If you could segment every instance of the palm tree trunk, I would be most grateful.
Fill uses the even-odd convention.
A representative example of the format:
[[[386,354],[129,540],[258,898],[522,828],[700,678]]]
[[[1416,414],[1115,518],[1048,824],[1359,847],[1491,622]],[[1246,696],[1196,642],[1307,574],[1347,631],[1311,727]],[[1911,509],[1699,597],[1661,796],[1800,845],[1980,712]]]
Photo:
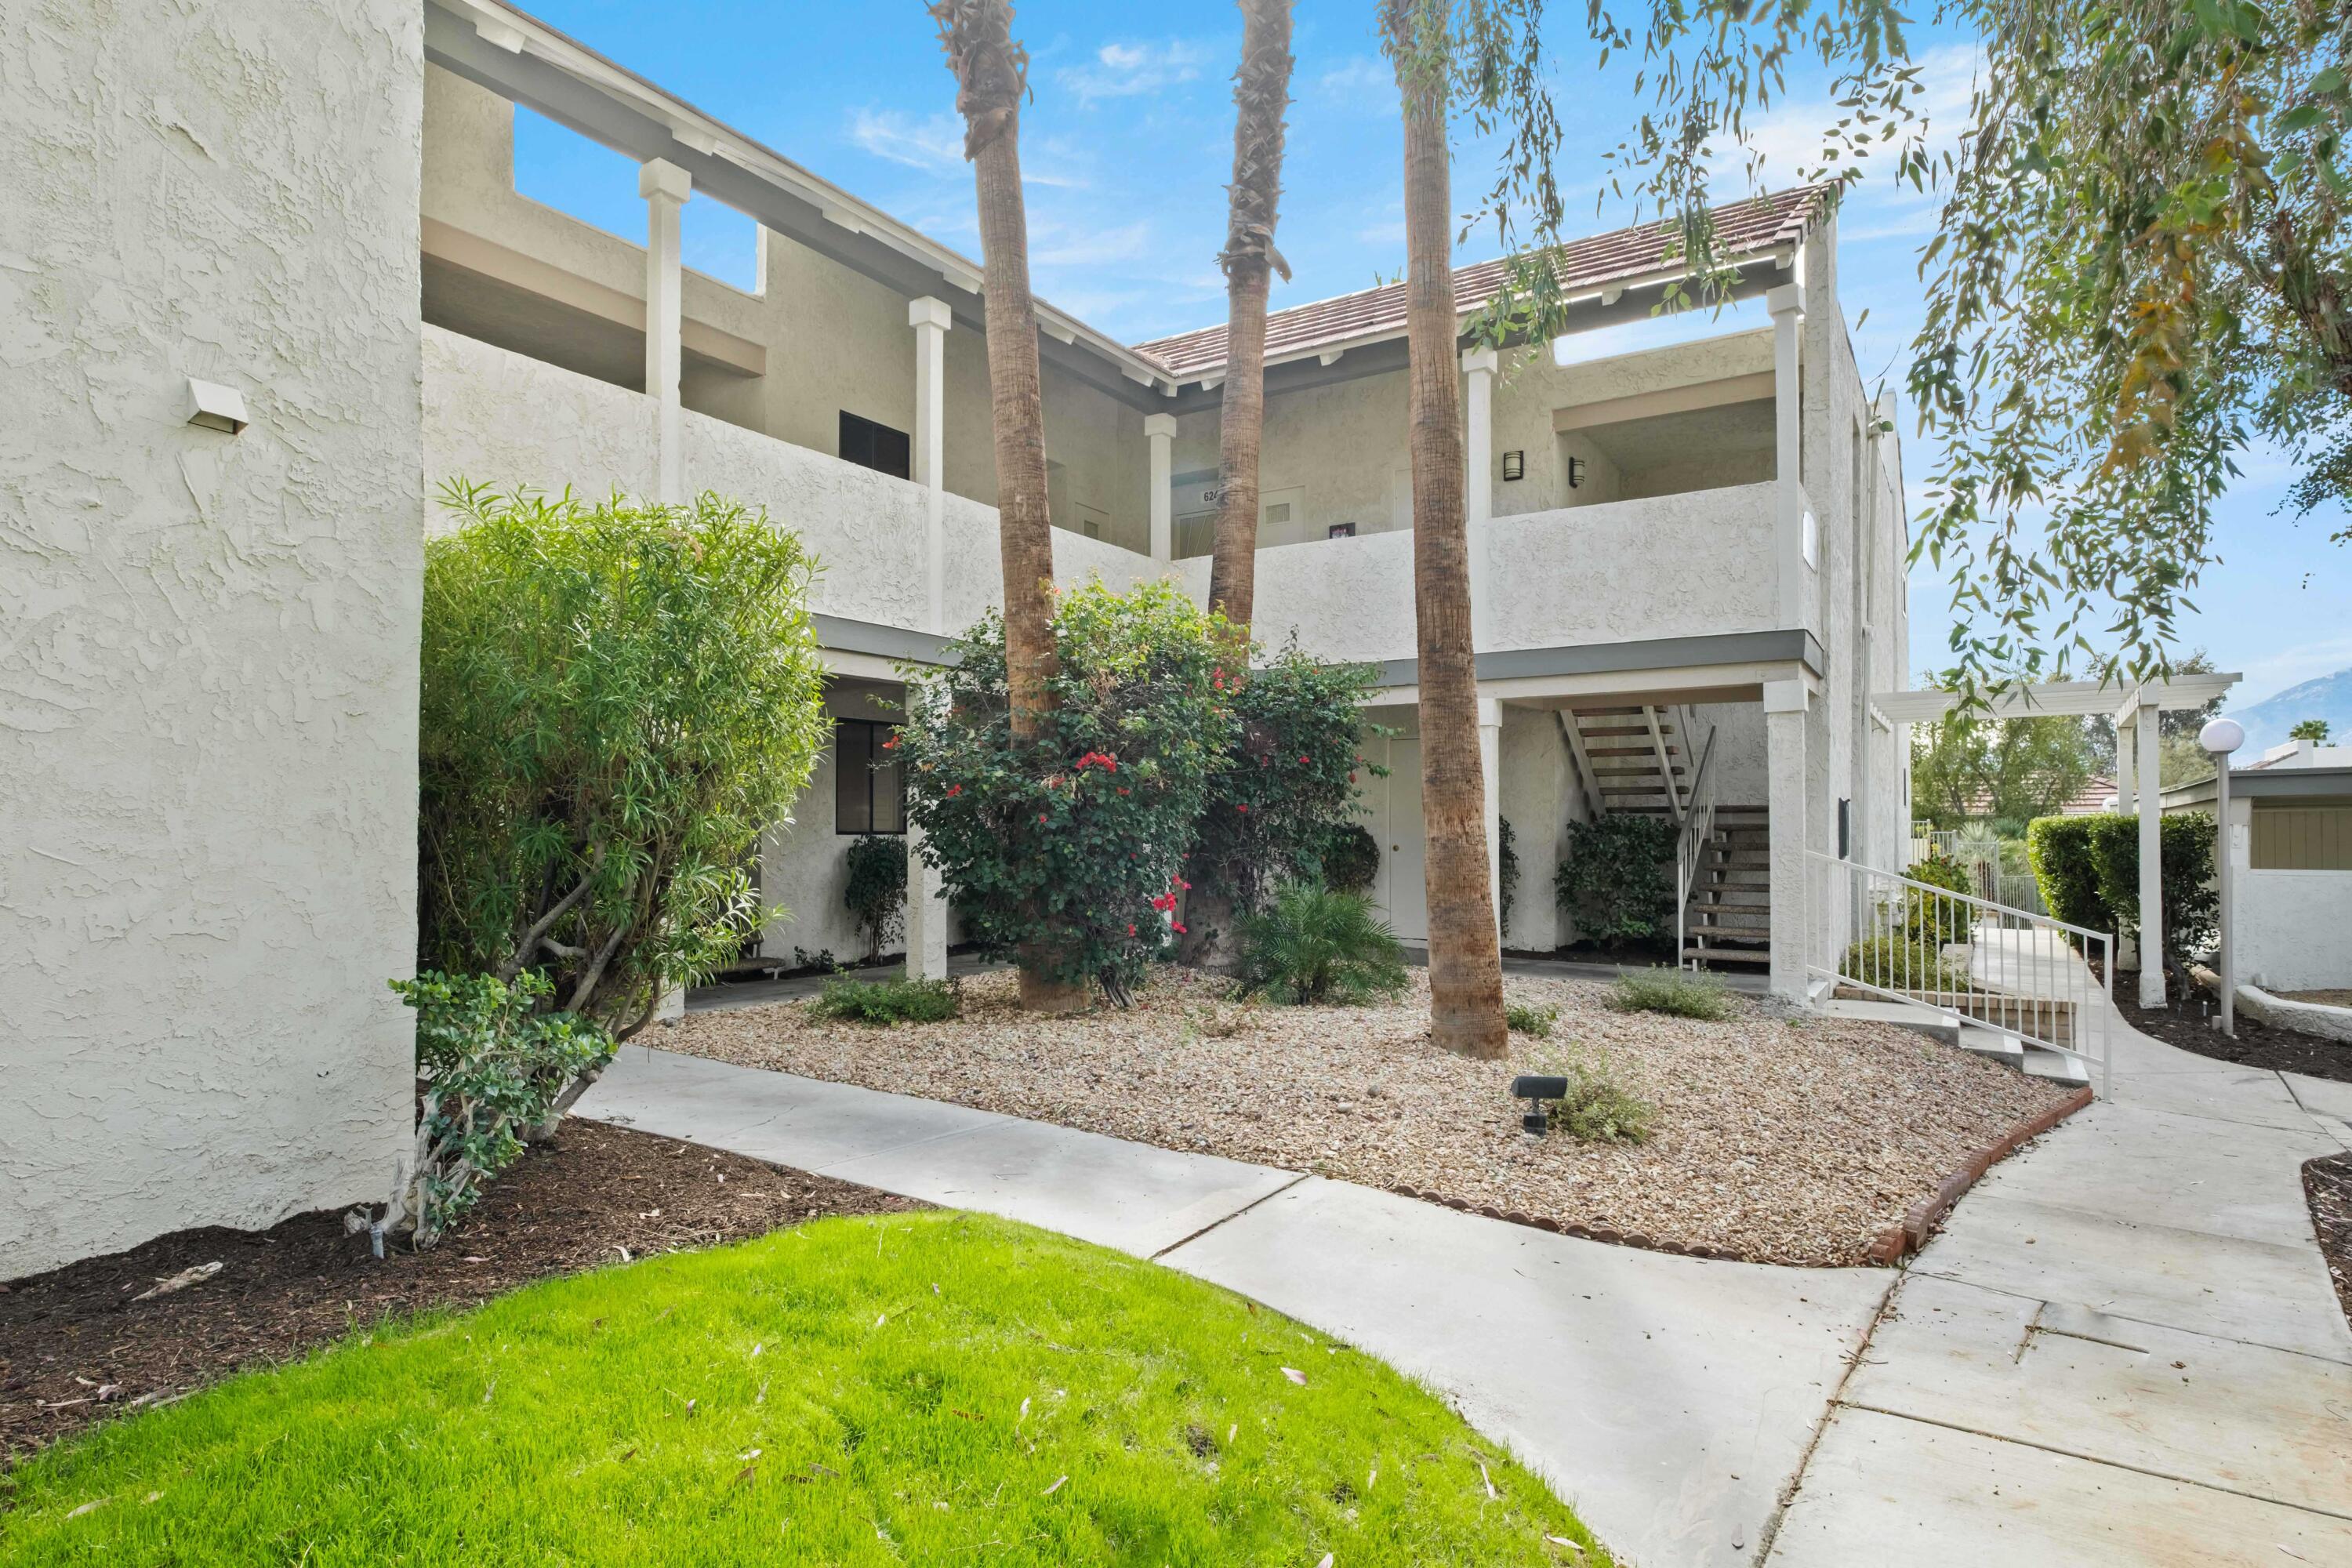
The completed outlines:
[[[1254,615],[1254,572],[1259,510],[1259,470],[1264,417],[1264,366],[1266,308],[1272,271],[1291,275],[1274,242],[1279,203],[1291,58],[1291,0],[1241,0],[1245,24],[1241,66],[1235,75],[1234,155],[1226,244],[1218,259],[1228,279],[1229,324],[1220,415],[1220,505],[1212,564],[1209,604],[1245,630]]]
[[[1444,64],[1445,0],[1386,0],[1382,14],[1401,90],[1404,126],[1404,194],[1408,251],[1409,411],[1427,903],[1433,1041],[1447,1049],[1478,1058],[1500,1058],[1507,1046],[1496,924],[1489,878],[1483,774],[1479,744],[1465,508],[1457,310],[1450,268],[1452,225]]]
[[[1057,666],[1053,630],[1053,571],[1036,321],[1028,270],[1025,216],[1018,149],[1018,111],[1026,90],[1027,51],[1010,37],[1011,7],[1004,0],[936,0],[929,7],[959,86],[958,109],[966,120],[965,154],[975,169],[978,216],[983,250],[985,331],[991,389],[1012,732],[1020,739],[1034,739],[1046,724],[1053,705],[1049,682]],[[1032,1010],[1067,1011],[1084,1005],[1084,987],[1049,980],[1040,967],[1045,953],[1024,947],[1020,963],[1021,999]]]

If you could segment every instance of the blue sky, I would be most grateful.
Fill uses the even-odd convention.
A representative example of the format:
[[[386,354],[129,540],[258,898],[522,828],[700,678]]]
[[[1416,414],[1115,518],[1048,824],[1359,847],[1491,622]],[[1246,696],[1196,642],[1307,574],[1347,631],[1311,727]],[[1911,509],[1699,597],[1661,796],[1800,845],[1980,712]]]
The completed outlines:
[[[1239,47],[1239,16],[1233,4],[1172,0],[1150,6],[1027,0],[1016,5],[1015,31],[1031,49],[1034,94],[1022,131],[1037,292],[1128,342],[1220,321],[1225,307],[1216,266],[1231,157],[1230,73]],[[918,2],[757,5],[749,0],[536,0],[542,18],[876,205],[977,257],[972,190],[944,58]],[[1294,49],[1297,60],[1279,243],[1296,275],[1275,288],[1276,309],[1367,287],[1402,269],[1401,152],[1393,89],[1377,47],[1371,0],[1298,0]],[[2220,564],[2209,571],[2181,639],[2245,676],[2245,701],[2352,663],[2352,549],[2326,542],[2340,517],[2297,521],[2273,512],[2292,472],[2282,458],[2258,453],[2220,509]],[[1864,378],[1898,382],[1919,317],[1916,253],[1936,222],[1933,201],[1866,179],[1842,216],[1841,290]],[[1584,8],[1560,0],[1553,33],[1568,148],[1559,169],[1581,226],[1612,227],[1634,216],[1619,204],[1594,210],[1603,152],[1619,142],[1638,113],[1632,72],[1622,61],[1593,71],[1570,28]],[[625,235],[643,235],[634,172],[619,158],[525,114],[518,127],[518,184],[525,193]],[[1756,124],[1768,184],[1786,184],[1832,114],[1819,87],[1792,80],[1792,93]],[[749,280],[751,221],[704,198],[686,207],[688,262],[719,278]],[[1966,104],[1970,55],[1965,37],[1914,34],[1937,123],[1953,123]],[[1913,666],[1923,670],[1946,662],[1948,591],[1925,562],[1913,570]],[[1456,207],[1467,209],[1492,169],[1486,147],[1465,143],[1455,158]],[[1706,318],[1646,324],[1627,343],[1722,331],[1739,322]],[[1901,426],[1914,496],[1935,463],[1905,411]],[[1473,234],[1459,259],[1494,255],[1492,236]]]

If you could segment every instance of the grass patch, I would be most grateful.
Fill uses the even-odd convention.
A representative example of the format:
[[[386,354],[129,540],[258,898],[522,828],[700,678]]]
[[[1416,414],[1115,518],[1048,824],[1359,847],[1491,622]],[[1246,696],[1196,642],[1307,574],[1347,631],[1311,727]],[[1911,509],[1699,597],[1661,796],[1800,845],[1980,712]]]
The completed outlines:
[[[1557,1005],[1511,1003],[1506,1006],[1507,1024],[1509,1030],[1537,1038],[1548,1038],[1552,1032],[1560,1010]]]
[[[1559,1536],[1607,1562],[1568,1509],[1425,1392],[1381,1363],[1208,1285],[1099,1249],[980,1215],[939,1213],[824,1221],[737,1246],[541,1283],[468,1314],[386,1325],[296,1365],[234,1379],[176,1405],[110,1424],[37,1456],[9,1476],[0,1562],[765,1563],[1296,1564],[1553,1563]]]
[[[960,1011],[960,997],[950,982],[940,980],[890,979],[865,981],[840,975],[826,982],[818,996],[807,1005],[814,1017],[887,1026],[901,1022],[929,1023],[953,1019]]]
[[[1723,1021],[1732,1015],[1732,1002],[1723,982],[1709,974],[1660,968],[1644,971],[1621,971],[1608,996],[1608,1005],[1618,1011],[1655,1013],[1706,1021]]]

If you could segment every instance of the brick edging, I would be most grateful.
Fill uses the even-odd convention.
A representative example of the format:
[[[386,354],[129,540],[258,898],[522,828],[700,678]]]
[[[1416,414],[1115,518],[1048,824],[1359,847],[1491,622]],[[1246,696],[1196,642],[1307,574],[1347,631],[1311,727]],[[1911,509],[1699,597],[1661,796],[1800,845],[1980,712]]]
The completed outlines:
[[[1870,1262],[1891,1265],[1924,1247],[1932,1230],[1953,1208],[1960,1197],[1995,1164],[2034,1138],[2041,1136],[2094,1101],[2093,1089],[2084,1085],[2053,1107],[2018,1124],[2001,1138],[1971,1155],[1958,1169],[1944,1178],[1930,1194],[1909,1206],[1901,1221],[1888,1226],[1874,1241],[1867,1255]]]

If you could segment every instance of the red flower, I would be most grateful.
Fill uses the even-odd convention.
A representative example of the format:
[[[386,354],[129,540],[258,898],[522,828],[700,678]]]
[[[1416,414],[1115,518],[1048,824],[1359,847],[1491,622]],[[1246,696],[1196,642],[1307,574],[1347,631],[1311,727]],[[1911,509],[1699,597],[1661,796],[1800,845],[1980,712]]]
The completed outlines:
[[[1037,817],[1037,822],[1041,825],[1045,825],[1047,821],[1047,817],[1045,814],[1040,813]]]
[[[1239,803],[1236,806],[1237,813],[1247,814],[1250,809],[1249,805],[1245,803]]]
[[[881,748],[885,750],[895,749],[898,743],[898,739],[894,735],[889,739],[884,742]]]
[[[950,785],[945,793],[948,798],[952,798],[961,794],[961,784]]]
[[[1187,928],[1181,922],[1171,921],[1171,930],[1177,934],[1187,934]]]
[[[1127,795],[1130,794],[1129,788],[1124,786],[1118,786],[1117,793],[1121,795]]]
[[[1127,927],[1127,935],[1131,938],[1135,936],[1137,931],[1136,924],[1130,923]]]
[[[1355,772],[1351,771],[1348,775],[1348,779],[1350,784],[1357,782],[1357,775]]]
[[[1310,765],[1310,758],[1305,754],[1301,754],[1298,761],[1301,765]]]

